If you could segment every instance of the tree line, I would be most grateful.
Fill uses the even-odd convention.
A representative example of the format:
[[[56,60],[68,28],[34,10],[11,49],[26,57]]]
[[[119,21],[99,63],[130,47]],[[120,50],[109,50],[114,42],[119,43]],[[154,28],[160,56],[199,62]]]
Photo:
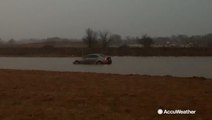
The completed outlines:
[[[39,39],[19,40],[11,39],[7,41],[0,39],[0,47],[5,47],[18,46],[29,43],[38,43],[42,46],[50,46],[54,47],[61,46],[68,46],[72,47],[74,43],[75,44],[78,44],[74,46],[85,46],[89,48],[97,48],[106,49],[110,47],[140,47],[145,48],[156,47],[167,48],[165,47],[186,48],[212,48],[212,34],[200,35],[195,35],[191,36],[185,35],[175,35],[168,37],[152,37],[148,34],[144,34],[139,36],[128,36],[124,38],[121,35],[112,33],[107,31],[94,31],[93,29],[90,28],[86,29],[85,34],[81,39],[76,40],[64,38],[57,37],[53,37],[44,39]]]
[[[116,41],[116,43],[119,42],[123,43],[123,40],[122,40],[120,35],[116,34],[112,34],[106,31],[103,31],[97,32],[89,28],[86,30],[86,34],[83,38],[83,42],[87,45],[88,48],[99,47],[103,48],[104,49],[110,47],[110,45],[114,44]],[[152,38],[146,34],[141,37],[136,37],[136,42],[142,45],[146,48],[151,47],[154,42]],[[127,46],[127,42],[124,43],[126,44],[122,44]],[[133,39],[129,40],[127,41],[133,41]]]
[[[188,35],[174,35],[170,37],[152,37],[146,34],[140,36],[132,37],[129,36],[124,39],[119,35],[117,34],[112,34],[108,32],[101,32],[103,31],[97,32],[89,28],[86,30],[86,34],[83,38],[83,42],[87,45],[88,48],[99,47],[105,48],[110,47],[115,44],[119,43],[119,47],[128,47],[133,44],[136,45],[134,44],[141,45],[139,46],[144,48],[157,47],[174,47],[193,48],[211,48],[212,46],[212,34],[202,35],[186,36]]]
[[[98,47],[102,47],[103,49],[109,47],[112,43],[112,42],[116,41],[121,42],[121,36],[116,34],[111,34],[110,32],[106,31],[101,31],[97,32],[89,28],[86,31],[86,35],[84,36],[82,40],[83,40],[83,41],[87,46],[89,48]]]

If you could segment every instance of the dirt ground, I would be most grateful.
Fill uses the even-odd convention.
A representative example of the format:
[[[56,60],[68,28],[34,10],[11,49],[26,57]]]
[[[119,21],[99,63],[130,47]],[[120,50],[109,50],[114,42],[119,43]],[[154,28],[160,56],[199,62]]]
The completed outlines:
[[[36,71],[1,70],[0,70],[0,120],[212,120],[212,80],[208,79],[195,77],[189,78],[179,78],[168,76],[152,76],[130,75],[101,74],[91,73],[54,72]],[[196,110],[196,115],[158,115],[157,112],[158,108],[165,109],[171,109]]]

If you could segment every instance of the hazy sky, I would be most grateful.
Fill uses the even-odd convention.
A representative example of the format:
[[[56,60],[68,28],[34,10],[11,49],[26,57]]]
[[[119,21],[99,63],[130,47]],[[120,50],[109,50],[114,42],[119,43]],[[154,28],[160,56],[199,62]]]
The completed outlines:
[[[174,34],[186,34],[191,35],[212,33],[212,0],[0,0],[0,37],[4,39],[15,38],[15,39],[28,38],[42,38],[58,36],[58,37],[75,38],[81,38],[84,34],[85,28],[91,28],[95,30],[107,30],[113,33],[121,34],[122,36],[126,36],[130,35],[133,36],[141,35],[146,33],[152,36],[170,36]]]

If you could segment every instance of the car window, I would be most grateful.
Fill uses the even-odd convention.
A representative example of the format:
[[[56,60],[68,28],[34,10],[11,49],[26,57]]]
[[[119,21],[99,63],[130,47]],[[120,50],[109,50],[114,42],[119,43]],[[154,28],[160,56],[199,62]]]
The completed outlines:
[[[99,56],[95,55],[92,55],[91,58],[97,58]]]
[[[101,57],[105,57],[105,55],[104,54],[100,54]]]
[[[84,58],[97,58],[99,56],[95,55],[88,55]]]

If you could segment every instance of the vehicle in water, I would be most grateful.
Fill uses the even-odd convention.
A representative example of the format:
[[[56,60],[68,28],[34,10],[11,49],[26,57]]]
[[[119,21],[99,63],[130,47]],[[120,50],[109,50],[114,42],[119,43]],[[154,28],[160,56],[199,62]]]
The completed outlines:
[[[76,60],[72,63],[75,64],[112,64],[112,60],[110,56],[107,56],[103,54],[89,54],[85,56],[78,60]]]

